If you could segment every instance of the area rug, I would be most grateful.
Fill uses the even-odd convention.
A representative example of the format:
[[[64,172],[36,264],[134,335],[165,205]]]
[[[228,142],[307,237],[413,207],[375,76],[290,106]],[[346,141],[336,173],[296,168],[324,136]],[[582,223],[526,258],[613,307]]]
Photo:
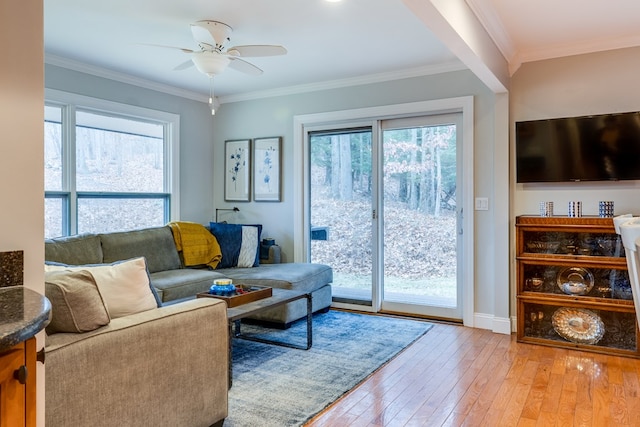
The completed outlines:
[[[299,426],[357,385],[410,344],[427,332],[433,325],[423,321],[359,314],[332,310],[326,313],[313,315],[313,347],[309,350],[300,350],[239,339],[233,339],[233,385],[229,392],[229,414],[224,427],[274,427]],[[242,325],[243,333],[260,334],[268,338],[305,345],[306,341],[306,320],[295,323],[287,330],[269,329],[254,325]]]

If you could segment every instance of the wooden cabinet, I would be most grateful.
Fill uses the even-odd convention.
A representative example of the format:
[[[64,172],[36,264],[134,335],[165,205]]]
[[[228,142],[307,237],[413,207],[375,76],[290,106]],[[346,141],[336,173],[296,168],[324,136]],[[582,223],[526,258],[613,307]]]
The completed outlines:
[[[549,217],[519,216],[516,221],[517,339],[521,342],[572,348],[602,353],[639,357],[638,340],[638,330],[624,250],[621,240],[615,232],[612,219],[595,217]]]
[[[0,352],[0,427],[36,427],[36,409],[35,405],[36,389],[36,343],[35,338],[31,338],[10,348]]]

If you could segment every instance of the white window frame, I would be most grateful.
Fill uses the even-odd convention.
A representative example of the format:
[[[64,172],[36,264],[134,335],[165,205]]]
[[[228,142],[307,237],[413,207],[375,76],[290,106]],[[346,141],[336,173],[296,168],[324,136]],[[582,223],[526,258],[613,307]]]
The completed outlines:
[[[70,227],[69,234],[77,234],[77,202],[75,180],[71,178],[75,171],[75,150],[70,149],[70,141],[75,139],[75,110],[93,111],[99,114],[113,115],[161,123],[164,127],[164,186],[169,196],[169,220],[180,218],[180,184],[179,180],[180,174],[179,168],[180,162],[180,116],[176,114],[80,95],[52,89],[45,89],[45,104],[62,108],[62,136],[63,140],[62,167],[62,187],[64,192],[69,192]]]

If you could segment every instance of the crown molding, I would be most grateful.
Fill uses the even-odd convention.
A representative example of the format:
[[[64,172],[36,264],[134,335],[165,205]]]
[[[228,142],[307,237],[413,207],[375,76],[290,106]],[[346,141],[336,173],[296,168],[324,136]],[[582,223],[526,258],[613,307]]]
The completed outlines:
[[[630,36],[593,40],[580,43],[576,43],[551,46],[539,49],[525,50],[517,54],[520,63],[530,62],[569,56],[585,54],[640,46],[640,35],[634,35]]]
[[[521,49],[517,47],[506,30],[493,5],[492,0],[465,0],[468,5],[481,23],[491,38],[508,61],[510,75],[514,74],[520,66],[524,63],[584,54],[640,46],[640,35],[632,35],[614,38],[590,40],[583,42],[549,46],[531,49]]]
[[[250,92],[241,94],[216,97],[217,104],[221,104],[305,93],[317,91],[403,79],[463,70],[468,69],[458,60],[445,63],[397,71],[315,83],[285,87],[267,90]],[[209,102],[207,95],[182,89],[92,65],[45,53],[45,64],[53,65],[72,70],[164,93],[205,103]]]
[[[438,74],[448,72],[458,71],[468,69],[458,59],[447,63],[414,68],[391,72],[360,76],[356,77],[299,85],[285,87],[268,90],[251,92],[242,94],[224,96],[218,97],[221,104],[290,95],[362,85]]]
[[[148,89],[167,94],[197,101],[207,103],[208,101],[208,96],[203,94],[152,81],[146,79],[88,64],[62,57],[45,53],[44,63],[47,64],[104,78]]]
[[[465,0],[467,4],[478,19],[485,30],[496,45],[502,54],[507,60],[507,62],[511,62],[511,60],[516,54],[515,44],[504,26],[502,21],[492,5],[491,0]]]

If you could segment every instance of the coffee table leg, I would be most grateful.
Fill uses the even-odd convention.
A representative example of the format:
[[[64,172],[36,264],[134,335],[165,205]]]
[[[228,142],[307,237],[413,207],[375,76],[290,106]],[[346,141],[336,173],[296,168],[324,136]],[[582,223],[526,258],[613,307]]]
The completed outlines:
[[[307,303],[307,345],[306,350],[310,349],[312,346],[312,338],[313,334],[312,327],[312,297],[311,293],[306,295]]]
[[[236,319],[236,328],[232,335],[230,330],[230,337],[239,338],[247,340],[286,347],[297,349],[309,350],[312,345],[312,318],[313,314],[312,309],[312,294],[305,294],[304,296],[307,301],[307,313],[306,317],[307,335],[306,346],[274,340],[265,339],[242,334],[240,328],[241,321]],[[232,323],[230,321],[230,329]]]
[[[233,335],[234,337],[238,337],[242,335],[241,332],[241,320],[235,320],[234,322],[235,326],[235,330]]]

